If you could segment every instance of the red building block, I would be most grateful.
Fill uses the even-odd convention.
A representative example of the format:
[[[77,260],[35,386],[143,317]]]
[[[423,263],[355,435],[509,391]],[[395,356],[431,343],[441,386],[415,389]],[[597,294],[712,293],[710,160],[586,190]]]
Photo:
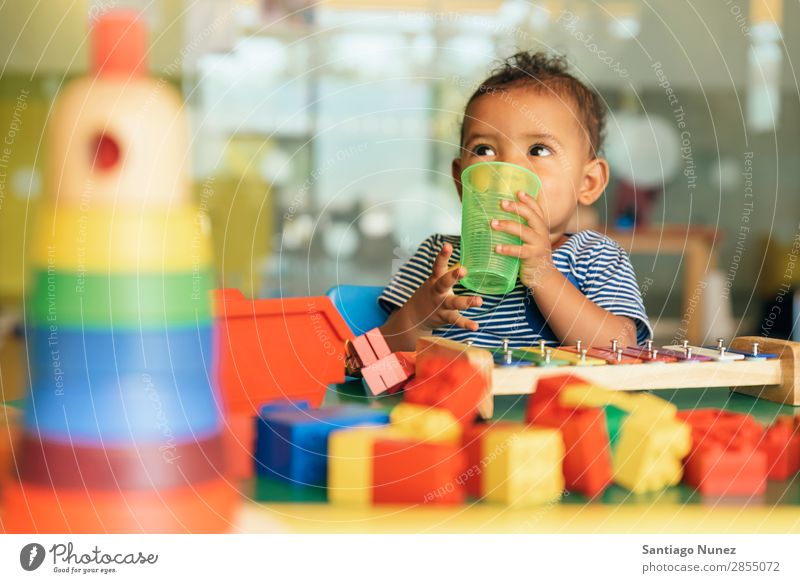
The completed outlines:
[[[462,504],[465,500],[465,490],[462,484],[465,465],[465,456],[459,449],[459,444],[434,443],[400,439],[378,439],[373,445],[373,502],[393,504]]]
[[[767,457],[764,451],[750,445],[733,443],[725,445],[708,437],[700,446],[693,448],[685,462],[684,482],[693,487],[704,495],[715,496],[753,496],[762,494],[766,491],[767,471]]]
[[[767,460],[768,476],[769,480],[786,480],[790,478],[798,471],[797,462],[800,453],[797,449],[800,445],[800,440],[795,432],[794,421],[791,417],[779,417],[775,423],[765,431],[759,447],[766,455]]]
[[[754,496],[765,492],[768,469],[766,452],[761,443],[763,429],[751,415],[715,409],[700,409],[678,412],[678,418],[689,424],[692,431],[692,448],[684,463],[684,482],[706,495],[719,496]]]
[[[761,433],[761,426],[752,415],[728,411],[720,409],[696,409],[692,410],[679,411],[677,417],[681,420],[687,423],[694,429],[702,429],[706,430],[710,429],[745,432],[751,435]]]
[[[368,366],[361,369],[363,380],[373,395],[378,395],[387,392],[396,392],[414,375],[415,367],[415,353],[399,352],[390,354]]]
[[[565,487],[569,490],[581,493],[590,498],[601,495],[611,483],[613,475],[610,445],[604,409],[575,409],[568,420],[560,426],[565,445],[565,455],[563,465]]]
[[[707,439],[712,439],[725,444],[735,442],[740,445],[747,445],[751,447],[757,447],[761,439],[763,428],[752,415],[732,412],[716,409],[698,409],[700,410],[681,411],[677,414],[677,418],[690,425],[692,431],[693,447],[699,446]]]
[[[447,361],[439,358],[432,357],[424,362],[414,379],[405,387],[404,398],[408,402],[447,409],[463,424],[471,424],[474,420],[479,406],[488,388],[485,376],[466,360]]]
[[[611,482],[613,474],[610,445],[604,409],[598,408],[575,408],[565,407],[559,404],[559,393],[568,386],[590,384],[576,375],[560,375],[540,379],[535,392],[529,400],[526,412],[526,421],[531,424],[560,429],[564,440],[565,454],[563,464],[566,489],[581,493],[589,497],[594,497],[602,493]]]
[[[794,429],[791,448],[794,453],[794,473],[800,472],[800,415],[796,415],[794,423]]]
[[[462,436],[461,450],[465,456],[466,465],[463,475],[463,483],[469,496],[480,498],[483,494],[481,475],[483,466],[482,461],[483,457],[482,444],[483,437],[490,428],[489,424],[473,424],[465,426]]]
[[[563,389],[573,385],[585,385],[592,384],[574,374],[566,374],[543,378],[538,380],[535,391],[529,398],[527,405],[525,419],[529,423],[536,423],[552,427],[564,422],[569,414],[569,409],[560,405],[560,394]]]

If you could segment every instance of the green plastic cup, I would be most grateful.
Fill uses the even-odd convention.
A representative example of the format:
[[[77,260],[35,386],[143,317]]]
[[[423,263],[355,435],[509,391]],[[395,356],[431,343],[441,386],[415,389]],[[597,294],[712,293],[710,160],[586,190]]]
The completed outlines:
[[[510,220],[527,224],[519,215],[502,211],[500,200],[518,201],[516,193],[521,190],[536,198],[542,183],[537,175],[525,168],[514,164],[501,162],[481,162],[467,167],[461,174],[462,198],[461,263],[467,270],[467,276],[460,281],[464,287],[481,294],[501,295],[509,293],[515,287],[520,265],[518,258],[497,254],[494,249],[498,245],[521,245],[520,237],[493,230],[490,224],[491,219]]]

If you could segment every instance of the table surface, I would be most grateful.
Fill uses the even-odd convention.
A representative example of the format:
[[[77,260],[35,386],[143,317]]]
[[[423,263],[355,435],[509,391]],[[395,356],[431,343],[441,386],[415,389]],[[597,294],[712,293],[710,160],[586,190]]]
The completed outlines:
[[[244,485],[248,499],[236,520],[237,528],[244,532],[445,533],[684,533],[748,532],[757,533],[800,533],[800,474],[792,480],[783,482],[770,481],[765,495],[751,499],[732,498],[718,499],[702,497],[688,487],[681,485],[648,495],[635,495],[613,484],[599,500],[588,501],[578,494],[568,494],[557,503],[539,507],[513,508],[473,501],[460,507],[382,506],[367,508],[334,506],[326,503],[323,489],[288,487],[275,481],[258,479]],[[793,415],[800,412],[800,408],[777,404],[732,392],[724,388],[652,391],[657,395],[674,403],[679,409],[718,408],[754,415],[758,421],[768,425],[779,415]],[[325,399],[325,405],[347,402],[368,402],[358,381],[331,387]],[[495,418],[522,420],[526,398],[522,396],[495,397]],[[378,398],[378,404],[392,405],[398,397]]]

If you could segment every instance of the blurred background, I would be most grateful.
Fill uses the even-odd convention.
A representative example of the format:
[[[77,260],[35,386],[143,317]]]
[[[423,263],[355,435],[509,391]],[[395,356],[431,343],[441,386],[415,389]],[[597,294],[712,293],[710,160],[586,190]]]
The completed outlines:
[[[44,190],[44,130],[53,99],[67,80],[87,72],[87,27],[107,9],[125,7],[141,11],[151,30],[151,73],[182,92],[191,121],[192,169],[197,202],[212,220],[220,286],[239,288],[252,297],[318,295],[337,283],[383,285],[429,233],[459,231],[460,208],[450,174],[465,100],[498,60],[522,48],[565,52],[577,75],[598,89],[610,109],[606,152],[614,177],[605,195],[591,210],[576,217],[577,227],[606,231],[630,251],[645,303],[658,337],[699,341],[752,333],[788,337],[796,320],[794,294],[800,275],[795,266],[800,243],[800,93],[795,63],[800,63],[800,3],[786,0],[649,1],[527,0],[152,0],[76,0],[68,4],[8,0],[0,8],[0,296],[5,315],[20,310],[25,293],[25,242]]]

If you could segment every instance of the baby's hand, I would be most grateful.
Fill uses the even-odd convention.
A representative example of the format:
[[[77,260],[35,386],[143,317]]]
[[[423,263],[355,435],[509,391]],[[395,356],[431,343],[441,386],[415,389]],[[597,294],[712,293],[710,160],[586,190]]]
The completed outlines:
[[[444,243],[434,263],[432,275],[420,286],[414,294],[402,308],[408,311],[408,316],[413,325],[428,330],[449,324],[473,331],[478,330],[478,324],[471,320],[461,315],[460,311],[482,305],[482,298],[478,296],[456,296],[453,292],[453,286],[461,279],[466,276],[466,268],[460,266],[448,270],[448,260],[452,253],[452,244]]]
[[[515,213],[527,221],[527,225],[509,220],[492,220],[491,225],[493,229],[514,235],[521,239],[522,245],[497,245],[495,251],[500,254],[517,257],[521,260],[519,276],[523,284],[530,289],[534,289],[546,270],[554,267],[552,260],[552,250],[549,229],[538,201],[523,191],[519,191],[517,195],[520,202],[501,201],[501,208],[507,212]]]

